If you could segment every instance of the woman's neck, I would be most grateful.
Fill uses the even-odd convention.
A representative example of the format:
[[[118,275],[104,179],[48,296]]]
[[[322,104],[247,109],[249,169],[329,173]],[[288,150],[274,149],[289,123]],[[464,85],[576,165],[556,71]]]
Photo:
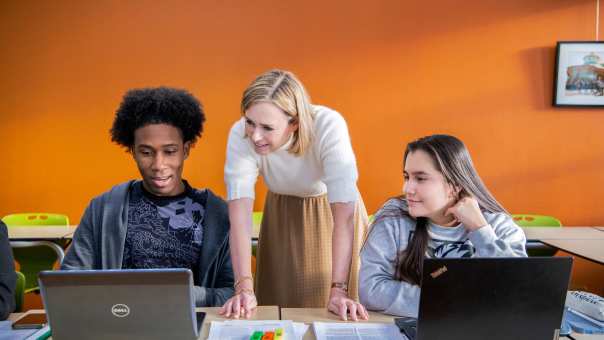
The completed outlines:
[[[430,222],[431,222],[437,225],[445,227],[453,227],[459,224],[459,221],[452,215],[445,215],[441,213],[436,216],[432,217],[429,217]]]

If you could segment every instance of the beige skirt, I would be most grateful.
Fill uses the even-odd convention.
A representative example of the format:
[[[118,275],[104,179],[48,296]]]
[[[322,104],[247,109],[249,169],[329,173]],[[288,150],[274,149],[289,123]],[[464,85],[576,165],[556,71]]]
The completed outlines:
[[[257,252],[257,268],[255,280],[255,290],[259,305],[277,305],[281,307],[325,307],[328,301],[331,282],[333,220],[329,203],[326,195],[315,197],[301,197],[282,195],[269,192],[266,199]],[[358,273],[360,261],[360,250],[367,233],[368,216],[361,198],[355,204],[354,222],[355,229],[352,258],[349,277],[349,294],[355,301],[358,297]]]

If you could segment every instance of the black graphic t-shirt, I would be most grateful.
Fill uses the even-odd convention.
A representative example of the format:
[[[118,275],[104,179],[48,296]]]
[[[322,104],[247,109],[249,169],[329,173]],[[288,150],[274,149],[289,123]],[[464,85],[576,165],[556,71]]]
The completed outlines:
[[[161,197],[153,195],[145,190],[141,182],[137,182],[130,193],[128,211],[128,223],[123,258],[122,269],[168,268],[189,268],[195,273],[200,254],[203,235],[202,223],[205,209],[204,202],[185,181],[185,190],[182,194],[171,197]]]

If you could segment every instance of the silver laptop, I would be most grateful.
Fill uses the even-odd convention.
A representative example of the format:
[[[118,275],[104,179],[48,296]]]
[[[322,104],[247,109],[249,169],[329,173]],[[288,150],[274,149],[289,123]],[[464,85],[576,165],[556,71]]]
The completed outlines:
[[[204,313],[195,313],[195,308],[192,288],[193,283],[191,270],[185,269],[150,269],[148,270],[84,270],[62,271],[44,271],[39,274],[39,281],[43,300],[52,334],[53,340],[85,339],[198,339]]]

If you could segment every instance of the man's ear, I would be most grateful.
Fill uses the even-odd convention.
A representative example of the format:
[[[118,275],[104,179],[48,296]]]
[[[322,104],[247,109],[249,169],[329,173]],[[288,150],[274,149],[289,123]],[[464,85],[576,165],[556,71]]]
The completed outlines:
[[[183,146],[184,150],[184,159],[187,159],[189,155],[190,150],[192,146],[192,144],[190,140],[189,142],[185,142]]]

